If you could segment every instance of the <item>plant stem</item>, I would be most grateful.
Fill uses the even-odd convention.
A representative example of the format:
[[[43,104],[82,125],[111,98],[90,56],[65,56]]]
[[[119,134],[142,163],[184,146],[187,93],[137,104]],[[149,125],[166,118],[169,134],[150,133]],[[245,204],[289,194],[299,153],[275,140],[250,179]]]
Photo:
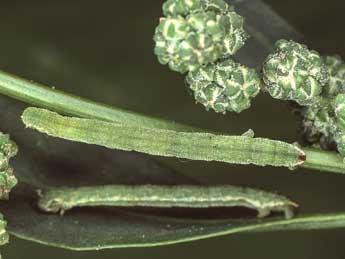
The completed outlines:
[[[145,127],[184,131],[197,131],[192,127],[179,124],[161,119],[155,118],[140,114],[105,105],[73,95],[23,79],[0,70],[0,93],[35,106],[43,107],[64,114],[66,114],[84,118],[97,119],[105,121],[130,125],[140,125],[141,127]]]
[[[303,150],[306,154],[307,158],[305,162],[301,167],[309,169],[312,169],[327,172],[331,172],[345,174],[345,166],[344,159],[340,154],[333,152],[328,151],[324,151],[320,149],[312,148],[304,148]]]

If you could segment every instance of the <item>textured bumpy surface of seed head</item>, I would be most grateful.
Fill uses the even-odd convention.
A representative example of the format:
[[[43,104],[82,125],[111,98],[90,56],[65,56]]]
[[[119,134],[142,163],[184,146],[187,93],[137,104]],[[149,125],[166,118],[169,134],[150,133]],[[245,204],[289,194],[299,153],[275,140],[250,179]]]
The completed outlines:
[[[9,136],[4,134],[0,133],[0,199],[8,199],[11,189],[17,184],[17,180],[13,173],[13,169],[9,166],[9,160],[17,154],[17,147],[15,143],[9,139]]]
[[[307,106],[302,109],[303,123],[303,127],[304,135],[307,141],[311,143],[315,143],[319,142],[322,147],[326,148],[330,146],[334,143],[334,136],[338,131],[338,127],[336,118],[334,112],[333,107],[325,102],[325,105],[320,106],[315,104],[316,105]]]
[[[345,94],[339,94],[335,97],[322,97],[322,103],[304,107],[302,111],[303,121],[303,126],[304,134],[308,141],[312,143],[318,143],[322,148],[327,149],[333,149],[336,147],[339,152],[340,153],[345,156]]]
[[[334,107],[335,105],[335,113],[339,127],[341,127],[344,131],[345,129],[345,94],[338,94],[336,98],[335,97],[335,102]]]
[[[0,246],[7,244],[9,240],[9,236],[6,230],[7,223],[6,222],[4,219],[2,214],[0,214]]]
[[[335,137],[335,141],[337,145],[337,149],[340,154],[345,157],[345,132],[339,132]]]
[[[225,12],[226,12],[230,9],[232,9],[225,1],[221,0],[167,0],[163,5],[163,12],[165,16],[186,16],[191,13],[201,11],[215,11],[220,13]]]
[[[231,59],[227,59],[227,60],[211,64],[205,67],[199,68],[197,71],[189,72],[186,79],[187,83],[192,91],[197,102],[203,104],[207,110],[211,109],[217,112],[224,113],[228,111],[240,113],[242,111],[249,108],[251,105],[251,99],[259,94],[261,87],[261,81],[259,76],[254,69],[250,69],[232,61]]]
[[[244,19],[230,8],[224,1],[191,1],[180,1],[169,1],[165,3],[164,12],[170,16],[160,19],[160,23],[156,29],[154,38],[155,44],[155,52],[161,64],[168,64],[171,70],[183,73],[196,70],[200,67],[216,61],[221,58],[226,58],[236,53],[244,44],[248,36],[243,27]]]
[[[309,105],[315,102],[320,95],[324,86],[329,82],[329,76],[327,68],[319,54],[317,52],[309,50],[306,46],[292,41],[281,40],[276,43],[276,48],[274,53],[268,56],[264,64],[263,72],[266,89],[273,98],[284,100],[291,100],[295,101],[301,105]]]
[[[323,90],[323,94],[326,96],[335,96],[340,93],[345,93],[345,64],[341,58],[337,56],[328,56],[323,58],[325,64],[326,64],[330,77],[329,83],[325,86]]]

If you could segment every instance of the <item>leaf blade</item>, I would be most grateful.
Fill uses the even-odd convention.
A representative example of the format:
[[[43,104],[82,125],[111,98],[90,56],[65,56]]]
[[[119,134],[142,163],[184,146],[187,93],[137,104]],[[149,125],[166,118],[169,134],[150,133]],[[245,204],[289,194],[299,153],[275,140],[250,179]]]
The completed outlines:
[[[49,215],[39,212],[33,205],[36,195],[33,189],[28,192],[28,186],[21,186],[15,190],[14,195],[15,204],[2,203],[0,207],[8,220],[8,228],[10,233],[20,238],[51,246],[67,249],[80,251],[131,247],[148,247],[174,244],[245,232],[256,232],[321,229],[345,228],[345,213],[306,216],[302,216],[287,220],[280,218],[272,218],[264,220],[250,219],[242,219],[208,220],[202,219],[167,217],[158,216],[152,212],[136,212],[124,210],[81,210],[69,213],[62,217],[58,215]]]

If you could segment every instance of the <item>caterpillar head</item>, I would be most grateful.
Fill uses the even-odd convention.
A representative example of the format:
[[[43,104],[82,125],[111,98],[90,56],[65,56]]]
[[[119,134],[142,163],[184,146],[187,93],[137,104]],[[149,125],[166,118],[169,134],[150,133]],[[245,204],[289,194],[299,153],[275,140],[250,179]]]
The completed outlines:
[[[184,73],[190,71],[194,71],[203,66],[222,58],[226,58],[236,53],[244,45],[248,35],[243,28],[244,20],[241,16],[231,10],[224,12],[217,11],[216,8],[208,8],[189,13],[185,16],[178,15],[161,18],[160,23],[156,29],[154,37],[155,45],[155,52],[161,64],[168,64],[173,71]]]
[[[64,200],[58,197],[51,198],[51,192],[49,191],[37,190],[37,193],[39,197],[38,206],[40,209],[46,212],[58,213],[58,211],[61,215],[64,214],[65,208],[63,204],[64,204]]]
[[[266,85],[266,89],[273,98],[284,100],[291,100],[296,102],[303,106],[310,105],[316,102],[322,91],[322,89],[329,81],[329,74],[327,68],[319,54],[317,52],[309,50],[306,46],[293,41],[281,40],[276,43],[276,48],[274,53],[270,54],[264,63],[263,72],[264,81]]]
[[[211,109],[217,112],[224,113],[227,111],[235,112],[239,113],[251,106],[251,99],[257,96],[261,88],[261,81],[259,76],[254,69],[250,69],[229,59],[211,64],[205,67],[199,68],[197,71],[189,72],[186,79],[187,83],[192,91],[197,102],[203,104],[207,110]]]

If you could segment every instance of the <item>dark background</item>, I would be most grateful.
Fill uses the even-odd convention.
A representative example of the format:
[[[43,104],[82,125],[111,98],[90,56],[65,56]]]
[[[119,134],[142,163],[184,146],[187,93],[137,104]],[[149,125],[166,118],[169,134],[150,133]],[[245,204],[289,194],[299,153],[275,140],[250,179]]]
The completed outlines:
[[[92,99],[124,108],[167,118],[205,128],[222,131],[232,134],[239,134],[251,127],[259,137],[267,137],[292,142],[297,140],[296,121],[284,104],[262,95],[254,101],[253,108],[239,115],[229,114],[225,116],[206,111],[200,106],[195,104],[183,87],[183,77],[158,64],[152,52],[152,34],[161,13],[161,1],[148,0],[142,1],[57,1],[17,1],[2,1],[0,11],[0,68],[7,71]],[[8,259],[47,258],[163,258],[210,258],[214,257],[253,258],[342,258],[345,254],[344,242],[345,230],[337,230],[302,232],[287,232],[256,234],[241,234],[190,243],[158,248],[108,250],[96,252],[72,252],[47,247],[13,238],[10,244],[1,248],[3,256]],[[232,166],[216,163],[191,162],[162,159],[161,160],[206,183],[227,183],[257,187],[282,193],[299,202],[302,206],[301,213],[315,213],[345,211],[345,177],[337,175],[301,170],[293,172],[284,169]],[[312,46],[323,54],[339,54],[345,57],[344,11],[345,2],[340,0],[325,1],[317,0],[292,0],[286,1],[266,0],[276,11],[305,36]]]

